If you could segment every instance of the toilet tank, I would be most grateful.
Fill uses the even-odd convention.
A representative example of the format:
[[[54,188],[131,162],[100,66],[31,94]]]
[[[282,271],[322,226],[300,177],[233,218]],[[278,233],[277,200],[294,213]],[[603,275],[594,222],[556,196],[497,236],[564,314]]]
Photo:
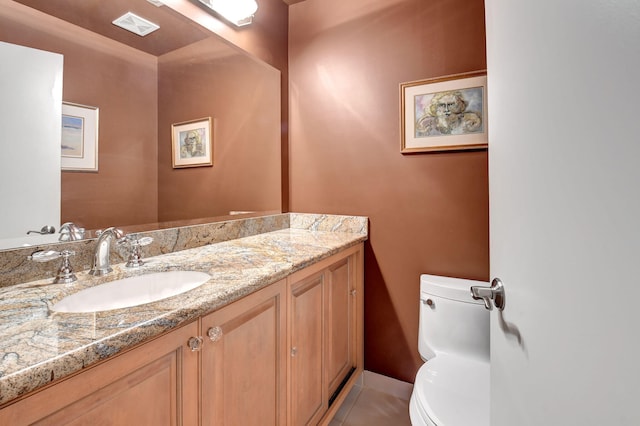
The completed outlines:
[[[489,362],[489,312],[482,301],[473,299],[470,292],[470,286],[490,286],[485,282],[422,274],[420,283],[419,353],[425,361],[441,353],[473,358],[484,361]]]

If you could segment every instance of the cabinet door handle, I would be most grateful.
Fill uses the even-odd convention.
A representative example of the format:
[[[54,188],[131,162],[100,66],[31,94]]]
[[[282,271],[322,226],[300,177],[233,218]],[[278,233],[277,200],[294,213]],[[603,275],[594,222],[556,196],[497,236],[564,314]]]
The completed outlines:
[[[217,326],[208,329],[207,334],[207,335],[212,342],[216,342],[222,338],[223,334],[221,327]]]
[[[189,338],[187,344],[190,349],[193,352],[202,350],[201,349],[203,341],[203,338],[199,336],[195,337],[193,337]]]
[[[297,353],[297,347],[292,347],[291,350],[291,357],[295,357]]]
[[[357,293],[356,289],[352,289],[350,292],[351,297],[352,296],[355,296]]]

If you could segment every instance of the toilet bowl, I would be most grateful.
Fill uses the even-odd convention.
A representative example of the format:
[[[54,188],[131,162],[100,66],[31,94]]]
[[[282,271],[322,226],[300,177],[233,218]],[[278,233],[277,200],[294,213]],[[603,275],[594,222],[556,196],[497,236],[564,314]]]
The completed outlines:
[[[409,407],[411,421],[414,426],[426,425],[431,426],[489,426],[489,312],[485,308],[483,302],[471,298],[470,287],[475,285],[488,286],[488,283],[469,280],[429,275],[421,275],[420,296],[419,351],[426,363],[421,366],[416,376]]]

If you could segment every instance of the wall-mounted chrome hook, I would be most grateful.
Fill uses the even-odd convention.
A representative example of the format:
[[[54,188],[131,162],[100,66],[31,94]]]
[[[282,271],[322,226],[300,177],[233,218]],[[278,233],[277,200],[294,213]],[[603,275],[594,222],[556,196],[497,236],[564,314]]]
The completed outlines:
[[[505,295],[504,286],[499,278],[494,278],[491,284],[491,287],[477,286],[471,286],[470,289],[472,297],[477,300],[483,300],[483,301],[487,310],[492,310],[493,306],[502,311],[505,306]]]

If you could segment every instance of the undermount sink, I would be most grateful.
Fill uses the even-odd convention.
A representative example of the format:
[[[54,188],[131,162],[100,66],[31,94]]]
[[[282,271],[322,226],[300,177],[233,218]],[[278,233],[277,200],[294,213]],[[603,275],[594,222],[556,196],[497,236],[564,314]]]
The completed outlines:
[[[191,290],[207,282],[211,277],[208,273],[193,271],[168,271],[137,276],[113,281],[92,287],[66,297],[53,305],[52,310],[58,312],[81,313],[110,310],[135,306],[162,300]]]

